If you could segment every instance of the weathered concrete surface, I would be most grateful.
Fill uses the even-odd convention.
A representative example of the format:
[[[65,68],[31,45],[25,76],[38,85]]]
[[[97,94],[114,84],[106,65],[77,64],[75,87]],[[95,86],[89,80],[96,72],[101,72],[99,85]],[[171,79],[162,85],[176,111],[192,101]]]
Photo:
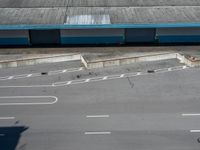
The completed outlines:
[[[73,53],[69,54],[56,54],[40,55],[27,55],[23,57],[16,57],[4,59],[0,61],[0,68],[13,67],[23,66],[28,65],[33,65],[45,63],[49,63],[62,62],[67,61],[80,60],[80,54],[76,53]],[[2,55],[1,57],[3,57]]]

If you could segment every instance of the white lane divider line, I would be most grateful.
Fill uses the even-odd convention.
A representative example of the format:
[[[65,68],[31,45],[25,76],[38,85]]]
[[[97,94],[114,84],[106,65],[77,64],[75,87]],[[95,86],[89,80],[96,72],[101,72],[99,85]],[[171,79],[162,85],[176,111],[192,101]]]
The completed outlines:
[[[184,67],[183,65],[183,69],[186,69],[187,68],[186,64]]]
[[[6,135],[4,134],[0,134],[1,137]]]
[[[108,77],[106,75],[105,78],[104,76],[102,80],[106,80]]]
[[[168,71],[172,71],[172,68],[168,68]]]
[[[111,116],[107,115],[87,115],[86,118],[109,118]]]
[[[105,132],[86,132],[83,134],[88,135],[107,135],[112,133],[107,131]]]
[[[137,72],[137,75],[141,75],[141,72]]]
[[[68,72],[67,71],[67,70],[63,70],[62,73]]]
[[[15,119],[15,117],[0,117],[0,120],[10,120]]]
[[[67,85],[70,85],[72,82],[73,81],[69,81],[68,80]]]
[[[191,133],[200,133],[200,130],[190,130]]]
[[[11,76],[7,78],[8,80],[13,79],[13,76]]]
[[[27,77],[31,77],[32,75],[33,74],[28,74]]]
[[[122,74],[121,73],[120,78],[123,78],[125,75],[126,74]]]
[[[89,82],[90,80],[91,79],[86,79],[85,82]]]
[[[83,70],[83,67],[81,67],[80,66],[79,71]]]
[[[200,114],[182,114],[182,116],[200,116]]]
[[[37,102],[9,102],[11,103],[7,102],[6,103],[2,102],[1,101],[0,106],[10,106],[15,105],[13,106],[18,105],[49,105],[57,103],[58,99],[56,96],[3,96],[1,97],[0,98],[1,99],[21,99],[19,100],[24,99],[49,99],[47,98],[51,99],[55,99],[53,101],[43,102],[45,101]]]

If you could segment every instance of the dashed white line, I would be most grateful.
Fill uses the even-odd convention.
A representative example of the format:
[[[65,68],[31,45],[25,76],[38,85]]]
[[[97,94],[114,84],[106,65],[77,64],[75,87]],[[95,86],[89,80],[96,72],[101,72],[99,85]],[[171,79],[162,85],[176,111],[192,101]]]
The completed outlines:
[[[10,120],[15,119],[15,117],[0,117],[0,120]]]
[[[91,79],[86,79],[85,82],[89,82],[90,80]]]
[[[126,74],[122,74],[121,73],[120,78],[123,78],[125,75]]]
[[[105,78],[104,76],[102,80],[106,80],[108,77],[106,75]]]
[[[137,75],[141,75],[141,72],[137,72]]]
[[[83,67],[81,67],[80,66],[79,71],[83,70]]]
[[[188,66],[183,66],[183,69],[186,69],[187,67]]]
[[[31,77],[32,75],[33,74],[28,74],[27,77]]]
[[[106,132],[108,131],[104,132],[85,132],[85,135],[104,135],[111,134],[111,132]]]
[[[63,70],[62,73],[68,72],[67,71],[67,70]]]
[[[10,80],[11,79],[13,79],[13,76],[9,76],[11,77],[6,78]]]
[[[168,68],[168,71],[172,71],[172,68]]]
[[[190,130],[191,133],[200,133],[200,130]]]
[[[69,81],[68,80],[67,85],[70,85],[72,82],[73,81]]]
[[[107,115],[87,115],[86,118],[109,118],[111,116]]]
[[[182,114],[182,116],[200,116],[200,114]]]

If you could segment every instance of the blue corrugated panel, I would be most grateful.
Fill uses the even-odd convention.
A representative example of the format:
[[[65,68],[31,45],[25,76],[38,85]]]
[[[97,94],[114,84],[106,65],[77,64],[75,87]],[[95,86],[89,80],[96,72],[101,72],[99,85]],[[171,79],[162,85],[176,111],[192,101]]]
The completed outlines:
[[[78,24],[72,25],[63,24],[53,25],[37,25],[39,24],[33,25],[0,25],[0,29],[3,30],[12,30],[17,29],[15,30],[26,29],[89,29],[94,28],[92,29],[105,28],[169,28],[186,27],[200,27],[200,23],[160,23],[156,24],[117,24],[99,25],[76,25]]]
[[[23,38],[19,37],[21,38],[0,38],[0,45],[30,45],[29,39],[27,38]]]
[[[158,38],[159,43],[195,43],[200,42],[200,34],[199,36],[197,35],[188,35],[190,36],[186,35],[188,36],[160,36],[156,37]]]
[[[120,43],[120,44],[124,43],[124,37],[120,36],[115,36],[109,37],[111,36],[108,36],[104,37],[61,37],[61,44],[111,44]]]

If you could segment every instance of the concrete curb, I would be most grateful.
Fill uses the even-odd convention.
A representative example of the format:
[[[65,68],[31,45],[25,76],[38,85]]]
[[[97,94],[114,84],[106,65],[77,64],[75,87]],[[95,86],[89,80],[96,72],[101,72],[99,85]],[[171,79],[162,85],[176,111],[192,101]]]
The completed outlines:
[[[10,60],[0,61],[0,68],[14,67],[30,65],[33,65],[45,63],[51,63],[60,62],[69,61],[80,60],[81,55],[79,54],[81,53],[72,53],[74,54],[70,54],[54,55],[48,56],[27,58],[21,59]]]
[[[190,59],[190,57],[186,57],[185,55],[182,55],[178,53],[166,52],[168,53],[162,53],[146,55],[134,57],[121,57],[108,59],[96,60],[90,61],[84,58],[84,56],[81,56],[81,60],[82,62],[88,70],[89,69],[100,68],[112,66],[118,66],[126,64],[130,64],[140,62],[157,61],[162,60],[173,59],[177,59],[181,61],[179,62],[186,64],[187,66],[194,67],[200,66],[200,60]]]

